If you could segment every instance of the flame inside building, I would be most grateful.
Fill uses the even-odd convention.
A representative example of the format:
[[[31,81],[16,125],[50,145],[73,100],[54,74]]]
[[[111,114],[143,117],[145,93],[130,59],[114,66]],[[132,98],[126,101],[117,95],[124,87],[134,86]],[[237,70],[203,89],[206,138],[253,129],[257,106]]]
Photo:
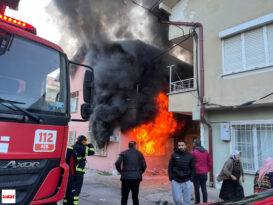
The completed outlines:
[[[139,149],[143,154],[148,155],[161,155],[165,154],[165,149],[168,144],[168,140],[170,136],[174,134],[176,130],[182,129],[185,125],[185,120],[181,123],[174,119],[173,113],[168,112],[168,98],[164,93],[159,93],[156,99],[156,103],[158,108],[158,113],[154,120],[151,122],[143,124],[138,127],[134,128],[125,134],[132,137],[137,141],[139,145]]]
[[[168,85],[170,80],[174,82],[194,78],[193,59],[193,39],[188,42],[189,48],[181,49],[168,40],[169,27],[159,23],[156,17],[131,1],[88,0],[53,0],[59,13],[52,8],[57,17],[61,17],[60,26],[63,32],[61,45],[67,48],[71,45],[68,40],[72,37],[78,46],[74,61],[84,61],[94,69],[95,83],[96,88],[90,125],[97,147],[103,149],[110,139],[115,129],[119,128],[121,132],[119,144],[132,140],[137,141],[139,148],[145,156],[149,171],[154,168],[158,170],[162,169],[166,170],[171,153],[177,144],[177,140],[181,138],[185,140],[190,151],[193,136],[199,136],[200,130],[199,122],[193,121],[189,113],[174,113],[168,112],[168,98],[164,93],[168,92]],[[157,7],[158,0],[141,1],[145,8],[150,8],[159,15],[161,19],[168,20],[168,14],[162,14],[162,10]],[[168,68],[166,67],[174,64],[175,75],[170,75]],[[178,38],[173,42],[179,46],[182,39]],[[74,76],[78,68],[73,68],[70,74]],[[129,102],[138,102],[132,107]],[[191,59],[185,63],[184,59]],[[184,56],[182,60],[178,56]]]
[[[168,110],[168,103],[169,103],[167,95],[162,92],[160,92],[156,98],[155,101],[158,111],[156,115],[153,120],[142,124],[123,133],[124,138],[136,141],[138,145],[138,149],[144,154],[146,162],[148,167],[146,173],[146,174],[151,175],[156,175],[160,174],[167,175],[167,169],[170,156],[174,150],[177,145],[178,139],[182,139],[186,142],[189,152],[192,148],[192,141],[194,137],[199,136],[200,131],[200,127],[198,121],[192,121],[191,116],[188,116],[170,112]]]

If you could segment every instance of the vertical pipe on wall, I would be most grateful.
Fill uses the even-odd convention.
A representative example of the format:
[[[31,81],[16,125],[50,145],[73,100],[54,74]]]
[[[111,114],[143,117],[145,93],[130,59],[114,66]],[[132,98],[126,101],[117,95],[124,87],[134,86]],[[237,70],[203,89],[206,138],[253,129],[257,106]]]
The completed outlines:
[[[204,95],[204,67],[203,48],[203,25],[197,22],[184,22],[164,21],[159,21],[160,23],[165,24],[175,25],[186,26],[192,26],[190,27],[197,26],[199,29],[199,51],[200,71],[200,91],[201,111],[201,122],[206,125],[208,126],[209,132],[209,151],[213,161],[213,153],[212,132],[212,128],[210,124],[205,118],[205,106],[203,101]],[[210,180],[212,187],[214,182],[213,177],[213,164],[212,167],[210,171]]]

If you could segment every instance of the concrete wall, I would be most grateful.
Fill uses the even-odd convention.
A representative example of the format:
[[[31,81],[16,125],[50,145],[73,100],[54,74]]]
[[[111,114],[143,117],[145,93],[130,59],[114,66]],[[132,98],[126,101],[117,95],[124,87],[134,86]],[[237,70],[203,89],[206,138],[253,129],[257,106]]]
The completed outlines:
[[[197,93],[196,91],[191,91],[189,92],[185,92],[169,94],[168,99],[169,97],[169,112],[191,112],[196,108],[198,104]]]
[[[273,110],[270,108],[248,108],[248,109],[228,111],[215,111],[207,113],[208,119],[212,126],[213,130],[213,157],[214,165],[213,163],[214,169],[214,175],[215,179],[220,172],[224,163],[229,157],[232,150],[232,146],[231,145],[232,141],[228,142],[221,140],[220,131],[220,122],[243,121],[267,120],[273,120]],[[245,195],[253,194],[253,186],[254,174],[246,174],[245,177],[246,181],[243,185],[245,191]],[[208,130],[205,125],[205,133],[206,142],[208,139]],[[216,187],[220,188],[221,184],[215,183]]]
[[[115,174],[115,166],[114,164],[119,154],[119,143],[117,142],[110,142],[107,147],[107,156],[98,156],[94,155],[87,157],[87,166],[88,168],[98,170],[107,172]]]
[[[272,92],[273,82],[271,78],[273,74],[273,67],[262,68],[257,71],[247,71],[242,74],[233,74],[229,76],[222,76],[222,43],[219,37],[219,32],[273,12],[272,0],[243,0],[239,1],[235,0],[180,0],[171,10],[170,22],[171,21],[198,22],[202,24],[204,33],[203,37],[204,55],[205,92],[206,102],[211,103],[225,105],[238,105],[253,100],[258,99]],[[265,107],[263,108],[250,108],[241,110],[213,111],[206,112],[206,118],[212,123],[213,135],[214,178],[218,175],[225,161],[229,157],[231,150],[231,142],[225,142],[220,139],[220,122],[225,122],[245,120],[273,120],[273,110]],[[185,112],[185,109],[192,109],[192,105],[196,106],[196,101],[192,98],[191,100],[187,94],[177,94],[169,96],[170,104],[170,111]],[[245,194],[249,195],[253,193],[253,175],[247,173],[244,185]],[[205,126],[200,126],[201,138],[207,149],[209,144],[208,135],[208,128]],[[182,35],[182,30],[174,26],[170,26],[169,35],[170,40],[178,37]],[[264,104],[273,102],[273,95],[258,103]],[[189,27],[182,27],[187,34]],[[218,188],[222,184],[216,184]],[[184,105],[185,101],[189,105]]]
[[[267,72],[257,74],[253,71],[246,72],[246,76],[237,76],[235,75],[228,78],[219,77],[222,73],[222,49],[221,40],[219,37],[219,32],[226,29],[248,21],[273,12],[272,1],[270,0],[242,0],[240,1],[234,0],[182,0],[172,8],[172,13],[170,17],[170,21],[177,21],[200,22],[204,28],[204,47],[205,81],[205,96],[208,96],[209,103],[215,103],[225,105],[235,105],[259,98],[271,92],[272,90],[273,82],[271,79],[272,73],[272,67],[266,69]],[[171,27],[169,35],[170,39],[176,37],[182,33],[180,29]],[[270,102],[272,102],[273,98],[270,98]]]
[[[105,156],[98,156],[94,155],[87,157],[87,166],[88,168],[107,172],[114,174],[117,174],[115,167],[115,163],[119,155],[119,153],[127,149],[128,149],[128,142],[133,139],[129,137],[122,134],[120,136],[120,141],[118,142],[109,142],[107,146],[107,155]]]

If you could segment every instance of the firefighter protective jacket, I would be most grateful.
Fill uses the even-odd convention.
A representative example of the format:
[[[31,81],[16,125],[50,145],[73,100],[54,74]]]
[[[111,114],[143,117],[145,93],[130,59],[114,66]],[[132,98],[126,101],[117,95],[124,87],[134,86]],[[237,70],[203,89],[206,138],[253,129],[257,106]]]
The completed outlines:
[[[77,161],[77,157],[73,149],[73,147],[69,147],[67,148],[66,157],[66,162],[70,168],[70,174],[73,175],[75,174],[75,172]]]
[[[95,150],[94,149],[93,145],[91,143],[86,146],[84,145],[79,141],[77,141],[73,146],[75,154],[76,154],[77,158],[76,172],[78,172],[85,173],[86,157],[87,156],[93,155]]]

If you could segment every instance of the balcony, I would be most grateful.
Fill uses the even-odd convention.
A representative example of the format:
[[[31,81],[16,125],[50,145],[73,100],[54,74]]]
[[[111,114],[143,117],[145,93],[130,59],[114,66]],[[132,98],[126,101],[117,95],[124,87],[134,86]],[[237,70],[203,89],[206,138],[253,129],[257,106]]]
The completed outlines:
[[[170,88],[169,92],[170,94],[174,93],[183,92],[194,90],[194,78],[190,78],[188,79],[172,82],[170,82]]]
[[[175,112],[183,114],[191,115],[192,111],[195,110],[198,105],[198,94],[195,87],[194,86],[194,78],[190,78],[188,79],[180,80],[178,81],[170,82],[169,101],[169,111],[171,112]]]

